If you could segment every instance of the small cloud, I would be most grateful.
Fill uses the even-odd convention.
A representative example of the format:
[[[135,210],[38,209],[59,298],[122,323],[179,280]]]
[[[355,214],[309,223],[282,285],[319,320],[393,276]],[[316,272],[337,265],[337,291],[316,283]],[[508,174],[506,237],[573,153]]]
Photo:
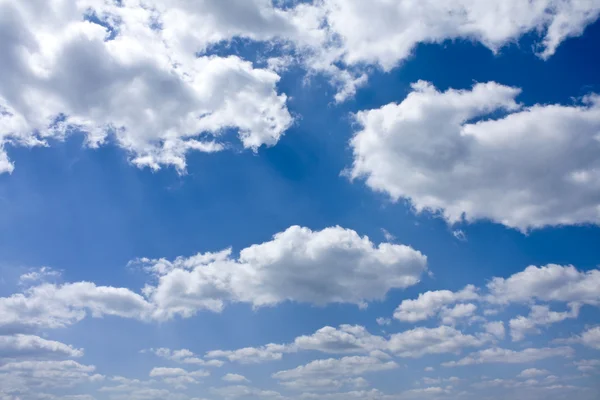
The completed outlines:
[[[245,376],[237,374],[236,374],[229,373],[222,377],[222,380],[228,382],[250,382]]]
[[[61,272],[53,269],[49,267],[44,266],[33,270],[20,276],[19,280],[19,284],[24,285],[32,283],[45,281],[52,278],[57,279],[61,277]]]
[[[426,372],[433,372],[435,369],[432,367],[427,367],[423,370]]]
[[[391,319],[387,318],[380,317],[376,319],[377,324],[381,326],[389,326],[391,323]]]
[[[460,230],[455,230],[451,232],[455,238],[461,241],[467,241],[467,237],[464,231]]]
[[[384,237],[388,242],[392,242],[392,241],[396,240],[396,237],[388,231],[386,229],[382,228],[381,227],[382,234],[383,232]]]

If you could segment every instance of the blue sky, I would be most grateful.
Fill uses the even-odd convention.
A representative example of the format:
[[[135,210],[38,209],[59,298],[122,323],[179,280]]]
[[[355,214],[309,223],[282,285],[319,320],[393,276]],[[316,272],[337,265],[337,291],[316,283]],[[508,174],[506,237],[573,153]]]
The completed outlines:
[[[593,1],[491,1],[485,4],[462,0],[451,6],[437,0],[418,6],[409,1],[374,1],[272,2],[267,0],[183,2],[121,0],[50,1],[45,4],[0,0],[0,35],[0,49],[7,59],[0,75],[0,399],[410,399],[597,398],[600,367],[600,143],[599,6]]]

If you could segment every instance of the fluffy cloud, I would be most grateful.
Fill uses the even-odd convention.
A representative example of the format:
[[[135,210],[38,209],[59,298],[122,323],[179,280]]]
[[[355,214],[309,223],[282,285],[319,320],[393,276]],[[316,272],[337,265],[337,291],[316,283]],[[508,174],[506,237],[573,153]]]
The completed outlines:
[[[16,332],[44,328],[54,328],[63,327],[73,323],[79,321],[89,314],[95,317],[101,317],[107,315],[142,319],[149,317],[152,307],[142,296],[124,288],[119,288],[100,286],[87,282],[80,282],[62,285],[45,284],[27,289],[24,293],[15,294],[9,297],[0,298],[0,332]]]
[[[307,379],[313,379],[360,376],[360,375],[371,372],[383,371],[397,368],[398,366],[394,361],[384,361],[376,357],[364,356],[351,356],[338,359],[331,358],[329,359],[315,360],[305,365],[299,366],[294,369],[281,371],[273,374],[274,378],[280,380]]]
[[[10,393],[11,391],[17,394],[31,394],[40,393],[40,390],[50,388],[59,388],[72,387],[79,384],[101,381],[104,377],[94,373],[96,367],[87,365],[83,365],[71,360],[65,361],[18,361],[6,363],[0,366],[0,387]]]
[[[440,43],[449,39],[473,39],[496,51],[505,44],[517,40],[521,35],[534,30],[543,32],[541,56],[547,57],[553,54],[560,43],[567,37],[580,35],[584,27],[595,19],[600,11],[600,6],[590,1],[568,1],[554,2],[547,0],[537,0],[525,2],[518,0],[496,0],[481,2],[470,0],[461,0],[448,3],[441,0],[422,2],[392,2],[381,0],[365,3],[360,0],[327,0],[322,3],[327,11],[327,19],[329,30],[339,36],[341,58],[347,64],[367,63],[379,65],[387,71],[409,56],[418,43]],[[371,21],[379,21],[374,26]]]
[[[222,377],[222,380],[228,382],[249,382],[249,381],[245,376],[237,374],[228,373]]]
[[[232,362],[238,362],[242,364],[253,364],[271,361],[280,360],[285,352],[289,352],[289,347],[284,345],[268,344],[259,348],[249,347],[233,350],[217,350],[209,351],[206,355],[207,358],[225,358]]]
[[[272,71],[254,68],[251,63],[236,57],[196,56],[207,43],[194,43],[192,34],[184,35],[179,29],[189,22],[184,8],[175,6],[171,11],[157,15],[161,1],[157,1],[156,8],[148,7],[136,0],[123,1],[120,7],[116,3],[91,0],[72,2],[53,0],[42,3],[3,1],[0,5],[0,49],[5,56],[0,71],[3,77],[0,92],[0,172],[13,171],[4,148],[6,144],[26,146],[47,145],[53,139],[60,140],[77,131],[83,132],[89,145],[94,148],[110,138],[131,154],[133,163],[157,169],[162,165],[173,165],[180,170],[185,169],[185,154],[189,151],[215,152],[225,148],[219,140],[220,133],[230,128],[236,130],[244,147],[255,150],[262,145],[274,145],[293,121],[286,107],[286,96],[275,92],[279,76]],[[196,12],[216,11],[212,1],[214,10],[199,8]],[[204,20],[211,20],[211,15],[204,15]],[[200,24],[208,29],[210,25]]]
[[[287,300],[322,305],[330,303],[351,303],[363,305],[368,301],[383,299],[389,290],[405,288],[419,282],[420,275],[426,270],[426,257],[408,246],[385,243],[376,246],[366,237],[359,236],[355,231],[338,227],[327,228],[321,231],[312,231],[307,228],[292,226],[283,232],[276,234],[271,241],[241,249],[239,259],[232,258],[229,251],[212,254],[202,254],[189,258],[179,258],[172,262],[165,260],[146,260],[146,267],[159,275],[157,286],[147,286],[145,293],[157,307],[157,318],[167,318],[177,314],[190,317],[200,309],[220,311],[227,302],[245,302],[257,307],[274,305]]]
[[[546,306],[535,305],[531,307],[531,311],[528,317],[520,316],[510,320],[509,324],[511,332],[512,341],[519,341],[524,339],[527,334],[532,333],[540,333],[538,326],[544,326],[563,321],[569,318],[577,318],[579,314],[579,306],[576,304],[571,306],[570,311],[560,312],[550,311],[550,307]]]
[[[301,336],[296,338],[292,346],[294,349],[311,350],[315,350],[327,353],[353,353],[368,352],[387,348],[387,340],[383,337],[370,334],[365,328],[361,326],[342,325],[337,329],[329,326],[320,329],[310,336]]]
[[[142,353],[150,353],[154,354],[159,357],[180,363],[185,364],[191,364],[204,366],[217,367],[221,367],[224,363],[219,360],[205,360],[199,357],[189,350],[188,349],[172,350],[168,348],[159,348],[155,349],[141,350]]]
[[[360,0],[333,0],[306,2],[283,8],[268,0],[183,2],[125,0],[117,2],[90,0],[71,2],[51,0],[42,4],[12,0],[0,2],[0,49],[3,55],[0,90],[0,173],[15,169],[6,152],[6,145],[29,146],[47,145],[81,131],[91,147],[99,146],[109,139],[128,152],[136,165],[157,168],[168,164],[184,171],[188,151],[214,152],[225,149],[221,133],[230,129],[238,131],[243,147],[255,150],[262,145],[274,145],[292,122],[285,95],[277,93],[278,74],[272,70],[258,68],[236,56],[216,56],[211,54],[213,46],[239,38],[269,43],[281,53],[269,59],[270,68],[281,70],[291,63],[299,62],[307,71],[326,74],[338,89],[336,100],[340,101],[352,95],[367,80],[366,65],[376,65],[387,71],[406,59],[418,43],[441,43],[449,39],[476,40],[494,51],[530,32],[541,32],[540,55],[545,58],[553,54],[560,43],[569,37],[580,35],[585,27],[598,17],[600,7],[592,1],[563,0],[507,1],[496,0],[483,3],[470,0],[455,1],[450,5],[440,0],[423,3],[374,1],[367,6]]]
[[[467,335],[449,326],[442,326],[435,328],[419,328],[391,335],[388,348],[397,355],[403,357],[420,357],[426,354],[457,353],[466,347],[478,347],[483,345],[486,340],[471,335]]]
[[[472,354],[458,361],[445,363],[443,365],[447,367],[491,363],[527,363],[553,357],[571,357],[574,353],[573,349],[569,347],[557,347],[553,348],[528,348],[520,351],[498,348],[493,348],[480,351]]]
[[[487,285],[490,293],[487,300],[494,303],[507,304],[513,302],[527,302],[532,300],[566,302],[578,303],[594,305],[600,305],[600,270],[594,269],[586,272],[578,271],[574,266],[563,266],[550,264],[542,267],[530,266],[523,271],[506,278],[495,278]]]
[[[44,339],[39,336],[18,334],[10,336],[0,336],[0,360],[6,358],[11,359],[57,357],[79,357],[83,355],[83,350],[74,348],[71,346],[60,342]]]
[[[534,368],[529,368],[531,369],[526,369],[521,372],[518,376],[518,377],[523,378],[530,379],[528,378],[533,378],[541,376],[546,376],[550,374],[548,370],[542,370]]]
[[[486,332],[501,340],[504,339],[505,335],[505,329],[503,321],[495,321],[491,322],[488,322],[484,324],[484,328]]]
[[[178,389],[185,389],[187,384],[196,384],[200,382],[199,379],[210,375],[209,371],[199,370],[190,372],[181,368],[173,368],[160,367],[151,369],[149,376],[151,377],[160,379],[166,383],[171,385]]]
[[[212,388],[211,391],[212,393],[217,395],[226,400],[231,399],[243,398],[254,399],[283,399],[284,397],[278,392],[270,390],[264,390],[252,387],[240,385],[235,386],[230,386],[219,388]]]
[[[475,84],[471,90],[449,90],[440,92],[429,83],[420,81],[412,85],[413,91],[399,104],[392,103],[377,109],[358,112],[355,117],[360,129],[350,142],[354,155],[354,162],[350,172],[351,178],[364,178],[371,189],[386,193],[394,200],[409,199],[417,212],[427,210],[441,213],[449,223],[487,219],[522,230],[550,225],[563,225],[600,222],[597,193],[600,186],[600,136],[600,97],[588,96],[582,105],[539,105],[523,108],[514,100],[521,90],[492,82]],[[495,118],[491,114],[500,112],[508,114]]]
[[[422,321],[432,317],[442,310],[447,306],[463,301],[475,300],[479,298],[476,288],[470,285],[458,292],[454,292],[447,290],[431,291],[420,294],[416,300],[409,299],[403,301],[394,312],[394,318],[407,322],[413,322]]]
[[[579,343],[584,345],[588,347],[600,350],[600,325],[586,330],[580,335],[570,339],[568,339],[564,342],[571,343]]]

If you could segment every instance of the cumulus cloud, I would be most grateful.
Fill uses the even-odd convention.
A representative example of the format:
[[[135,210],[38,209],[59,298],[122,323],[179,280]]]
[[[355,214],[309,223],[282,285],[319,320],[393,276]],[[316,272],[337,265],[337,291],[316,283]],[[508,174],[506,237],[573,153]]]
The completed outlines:
[[[338,328],[328,326],[320,329],[310,336],[300,336],[295,339],[292,346],[294,349],[311,350],[315,350],[328,353],[348,353],[367,352],[385,349],[387,346],[387,340],[383,337],[370,334],[365,328],[361,326],[342,325]]]
[[[253,364],[271,361],[280,360],[285,352],[289,351],[289,346],[273,344],[268,344],[261,347],[248,347],[235,350],[215,350],[207,352],[206,357],[214,359],[223,358],[227,359],[232,362],[238,362],[242,364]]]
[[[230,251],[198,255],[190,258],[179,258],[172,262],[165,260],[145,260],[146,268],[158,273],[158,284],[146,288],[145,293],[157,308],[157,318],[167,318],[176,315],[191,316],[201,309],[221,311],[227,302],[245,302],[257,307],[273,305],[286,301],[292,301],[323,305],[330,303],[354,303],[362,306],[369,301],[383,299],[389,290],[406,288],[419,282],[420,276],[426,269],[426,257],[419,252],[407,246],[385,243],[376,246],[366,237],[361,237],[353,230],[336,227],[316,231],[294,225],[283,232],[276,234],[271,241],[241,249],[238,259],[233,258]]]
[[[570,310],[565,312],[560,312],[550,311],[550,306],[545,306],[535,305],[531,307],[531,311],[528,317],[520,316],[510,320],[509,323],[512,340],[517,341],[523,340],[527,334],[536,333],[540,332],[538,326],[547,326],[551,324],[563,321],[570,318],[577,318],[579,314],[579,305],[573,303]]]
[[[527,378],[525,379],[533,378],[541,376],[546,376],[550,375],[550,372],[546,370],[542,370],[534,368],[529,368],[531,369],[526,369],[521,372],[518,376],[520,378]]]
[[[157,367],[152,369],[149,374],[150,377],[160,379],[164,382],[178,389],[185,389],[188,384],[196,384],[200,382],[200,379],[209,376],[209,372],[204,370],[190,371],[180,368]]]
[[[181,3],[169,11],[162,1],[150,1],[157,7],[149,7],[136,0],[126,1],[121,4],[88,0],[73,2],[51,0],[42,4],[16,1],[3,1],[0,5],[0,40],[2,52],[5,56],[0,72],[4,78],[0,88],[0,172],[10,172],[14,169],[5,152],[6,144],[25,146],[46,145],[76,132],[83,132],[89,146],[95,147],[105,142],[108,138],[131,154],[133,164],[157,169],[162,165],[172,165],[181,170],[185,169],[185,154],[189,151],[213,152],[222,150],[225,145],[218,139],[226,129],[236,130],[244,147],[255,150],[262,145],[274,145],[293,121],[286,107],[286,96],[276,92],[279,76],[272,71],[254,68],[252,64],[237,57],[196,56],[207,44],[219,38],[214,36],[203,44],[178,29],[190,21],[209,29],[210,25],[186,17],[186,12]],[[210,22],[211,16],[201,12],[217,11],[212,0],[212,9],[201,6],[188,15]]]
[[[515,100],[521,89],[492,82],[475,84],[471,89],[438,91],[431,83],[420,81],[412,85],[413,90],[400,104],[392,103],[380,108],[358,112],[355,117],[360,128],[350,142],[354,155],[354,162],[350,172],[351,178],[363,178],[371,189],[388,194],[394,200],[409,199],[417,213],[426,210],[439,213],[450,223],[487,219],[522,230],[553,225],[567,225],[600,222],[599,206],[600,164],[598,131],[600,127],[600,97],[593,95],[586,97],[581,105],[537,105],[522,108]],[[505,115],[493,118],[492,113]]]
[[[425,328],[421,327],[391,335],[389,342],[389,350],[401,357],[420,357],[426,354],[457,353],[464,348],[482,346],[487,340],[470,335],[465,334],[449,326],[442,326],[435,328]]]
[[[211,388],[211,392],[216,395],[217,395],[226,400],[231,399],[243,398],[252,399],[284,399],[284,397],[278,392],[271,390],[265,390],[253,387],[241,385],[235,386],[229,386],[218,388]]]
[[[59,361],[53,361],[46,360],[42,361],[16,361],[6,363],[0,366],[0,387],[9,392],[26,395],[40,393],[42,390],[50,388],[66,388],[85,383],[98,382],[103,380],[104,376],[94,373],[96,368],[92,365],[83,365],[73,360]]]
[[[542,267],[530,266],[523,271],[506,278],[493,278],[487,286],[490,293],[486,300],[494,303],[505,304],[513,302],[527,302],[533,300],[578,303],[600,306],[600,270],[594,269],[586,272],[577,270],[574,266],[563,266],[550,264]]]
[[[19,277],[19,283],[23,285],[34,283],[36,283],[54,278],[55,280],[61,276],[61,272],[55,270],[49,267],[45,267],[36,268],[27,273],[23,274]]]
[[[117,2],[86,0],[71,2],[49,0],[41,4],[12,0],[4,0],[1,5],[0,34],[3,58],[0,91],[0,172],[10,172],[15,169],[6,152],[6,146],[45,146],[80,131],[91,148],[110,140],[128,152],[134,165],[155,168],[170,164],[183,172],[188,151],[215,152],[227,148],[222,132],[236,130],[244,148],[255,150],[262,145],[274,145],[293,121],[286,107],[286,96],[277,92],[278,75],[274,70],[283,71],[287,65],[297,63],[310,73],[324,73],[337,88],[336,101],[342,101],[367,82],[368,65],[375,65],[387,71],[406,59],[419,43],[441,43],[450,39],[476,40],[494,51],[530,32],[540,32],[539,55],[548,58],[566,38],[581,35],[585,27],[598,18],[600,7],[592,1],[519,0],[478,2],[462,0],[448,4],[441,0],[422,3],[373,1],[367,6],[360,0],[331,0],[299,3],[291,7],[282,7],[269,0],[182,2],[128,0]],[[280,54],[269,58],[268,69],[258,68],[236,56],[219,56],[212,54],[213,47],[237,38],[267,43]]]
[[[229,373],[222,377],[222,380],[228,382],[249,382],[249,381],[245,376],[237,374]]]
[[[441,365],[448,367],[490,363],[506,363],[510,364],[527,363],[553,357],[570,357],[574,355],[574,350],[569,347],[555,347],[553,348],[528,348],[520,351],[498,348],[492,348],[476,352],[458,361],[448,362]]]
[[[79,357],[83,355],[83,349],[77,349],[69,345],[56,341],[44,339],[40,337],[32,335],[16,334],[18,335],[0,336],[0,359],[46,358],[51,357]]]
[[[170,360],[178,363],[187,364],[191,364],[204,366],[217,367],[221,367],[224,363],[219,360],[205,360],[199,357],[189,350],[188,349],[172,350],[168,348],[158,348],[156,349],[153,348],[149,349],[140,351],[143,353],[150,353],[162,358]]]
[[[164,320],[177,315],[189,318],[199,310],[221,311],[226,304],[233,302],[245,302],[257,307],[274,305],[286,301],[304,302],[320,305],[331,303],[351,303],[365,306],[368,301],[383,300],[389,290],[406,288],[419,282],[421,274],[427,270],[427,257],[408,246],[386,243],[375,245],[366,236],[362,237],[352,230],[336,227],[315,231],[293,225],[283,232],[276,234],[271,241],[242,249],[238,258],[233,258],[230,249],[221,252],[200,254],[187,258],[178,257],[175,261],[143,259],[139,261],[152,275],[155,282],[146,286],[141,296],[130,289],[96,285],[90,282],[80,282],[58,285],[46,283],[28,288],[23,292],[0,298],[0,333],[16,333],[43,328],[60,328],[79,321],[88,315],[99,317],[110,315],[147,321],[154,319]]]
[[[505,329],[504,322],[502,321],[494,321],[492,322],[487,322],[484,324],[484,328],[486,332],[501,340],[504,339],[505,335]]]
[[[124,288],[100,286],[87,282],[79,282],[61,285],[44,284],[27,289],[24,293],[15,294],[8,297],[0,298],[0,332],[17,332],[43,328],[57,328],[66,326],[79,321],[89,314],[95,317],[101,317],[107,315],[142,319],[149,317],[152,307],[142,296]]]
[[[393,361],[384,361],[376,357],[364,356],[350,356],[337,359],[332,358],[328,359],[315,360],[305,365],[298,366],[294,369],[276,372],[273,377],[279,380],[306,379],[312,379],[359,376],[367,373],[394,369],[399,366]]]
[[[568,343],[579,343],[584,345],[588,347],[600,350],[600,326],[596,326],[588,329],[583,332],[579,335],[565,341]]]
[[[472,285],[469,285],[459,292],[453,292],[448,290],[430,291],[420,294],[416,300],[409,299],[403,301],[394,312],[394,318],[407,322],[416,322],[425,320],[432,317],[441,311],[448,313],[453,313],[444,307],[463,301],[475,300],[479,298],[476,288]],[[456,311],[460,313],[460,309]]]

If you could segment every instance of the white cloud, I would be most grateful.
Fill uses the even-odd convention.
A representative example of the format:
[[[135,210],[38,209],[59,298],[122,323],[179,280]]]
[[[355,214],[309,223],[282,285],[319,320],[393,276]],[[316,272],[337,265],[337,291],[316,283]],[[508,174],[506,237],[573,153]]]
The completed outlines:
[[[158,367],[152,369],[149,374],[150,377],[161,379],[164,382],[173,386],[178,389],[185,389],[187,384],[196,384],[200,383],[200,379],[209,376],[209,372],[204,370],[188,371],[181,368],[176,368]]]
[[[589,373],[597,370],[600,366],[600,360],[578,360],[573,363],[577,368],[580,371],[585,373]]]
[[[493,278],[487,286],[490,292],[487,300],[494,303],[506,304],[512,302],[528,302],[532,300],[566,302],[578,303],[594,305],[600,305],[600,270],[594,269],[586,272],[578,271],[574,266],[563,266],[550,264],[542,267],[530,266],[523,271],[506,278]]]
[[[83,131],[91,147],[104,143],[108,137],[131,154],[133,164],[155,168],[170,164],[183,171],[188,151],[214,152],[225,149],[221,133],[228,129],[237,130],[244,147],[253,149],[276,143],[293,120],[286,107],[286,96],[276,92],[279,75],[272,70],[260,69],[235,56],[223,57],[210,55],[211,46],[238,38],[267,42],[282,53],[270,58],[269,67],[280,71],[297,61],[310,72],[324,73],[338,89],[335,99],[340,101],[354,94],[357,88],[366,83],[368,65],[376,65],[387,71],[406,59],[419,43],[441,43],[449,39],[476,40],[494,51],[530,32],[540,32],[540,55],[546,59],[568,37],[577,36],[598,17],[600,7],[592,1],[565,0],[560,2],[507,0],[480,2],[465,0],[449,3],[439,0],[422,3],[371,1],[367,7],[361,0],[328,0],[282,8],[268,0],[236,1],[172,2],[161,0],[111,2],[91,0],[68,2],[49,0],[40,5],[14,0],[4,0],[2,4],[0,26],[3,60],[0,92],[0,172],[11,172],[14,167],[6,152],[6,145],[34,146],[48,145],[77,131]]]
[[[345,387],[360,388],[368,386],[368,382],[362,377],[356,378],[320,378],[296,379],[281,381],[280,384],[288,389],[299,391],[305,393],[309,391],[332,391],[339,390]]]
[[[157,318],[167,318],[177,314],[190,317],[200,309],[220,311],[227,302],[247,302],[256,307],[274,305],[287,300],[322,305],[330,303],[351,303],[363,305],[368,301],[383,299],[389,290],[406,288],[419,282],[420,275],[426,270],[426,257],[408,246],[385,243],[376,246],[366,237],[361,237],[353,230],[336,227],[315,231],[297,226],[292,226],[283,232],[276,234],[271,241],[241,249],[239,259],[233,259],[228,252],[176,259],[173,263],[166,260],[146,260],[147,268],[157,271],[167,271],[158,276],[158,285],[146,287],[145,293],[157,307]]]
[[[420,357],[427,354],[456,353],[460,352],[464,348],[481,346],[487,341],[471,335],[464,334],[454,328],[447,326],[442,326],[435,328],[427,328],[421,327],[391,335],[388,348],[395,354],[401,357]]]
[[[282,358],[284,352],[290,351],[288,347],[284,345],[268,344],[259,348],[249,347],[233,350],[215,350],[207,352],[206,357],[209,358],[225,358],[232,362],[238,362],[242,364],[252,364],[278,360]]]
[[[220,134],[227,129],[237,129],[243,146],[252,149],[276,143],[293,121],[286,107],[286,96],[277,94],[276,87],[280,77],[272,71],[254,68],[251,63],[237,57],[197,56],[209,43],[228,38],[211,31],[207,21],[213,20],[223,32],[225,21],[214,19],[215,5],[186,10],[182,3],[167,9],[163,0],[151,1],[157,7],[149,7],[136,0],[126,1],[120,6],[111,2],[88,0],[69,2],[51,0],[41,5],[17,1],[3,1],[0,20],[1,50],[5,56],[1,71],[5,78],[0,86],[0,172],[10,172],[14,167],[7,158],[4,147],[7,143],[24,146],[48,145],[52,139],[60,140],[76,131],[84,131],[89,146],[96,147],[110,137],[121,147],[131,153],[134,165],[158,168],[162,165],[172,165],[181,170],[185,169],[185,153],[193,150],[207,152],[221,151],[225,146],[219,141]],[[92,13],[107,27],[85,20]],[[186,24],[209,29],[202,33]],[[157,18],[163,29],[155,29]],[[196,35],[204,35],[204,41]]]
[[[159,357],[180,363],[185,364],[191,364],[204,366],[217,367],[221,367],[224,363],[219,360],[204,360],[196,355],[188,349],[172,350],[168,348],[159,348],[155,349],[151,349],[145,350],[140,351],[143,353],[150,353],[154,354]]]
[[[484,328],[486,332],[494,336],[498,339],[502,340],[505,336],[505,329],[503,321],[494,321],[492,322],[488,322],[484,324]]]
[[[39,393],[41,389],[52,388],[61,388],[72,387],[79,384],[102,381],[105,377],[95,373],[95,367],[91,365],[82,365],[72,360],[60,361],[18,361],[6,363],[0,366],[0,388],[19,394],[32,394]]]
[[[413,322],[422,321],[432,317],[442,310],[446,306],[454,304],[463,301],[475,300],[479,298],[476,288],[470,285],[458,292],[453,292],[448,290],[430,291],[419,294],[418,298],[414,300],[411,299],[402,301],[394,313],[394,318],[402,321]]]
[[[245,376],[237,374],[229,373],[222,377],[222,380],[228,382],[249,382],[249,381]]]
[[[384,349],[387,347],[387,340],[383,337],[370,334],[365,328],[361,326],[341,325],[338,329],[328,326],[320,329],[310,336],[303,336],[297,337],[292,345],[294,349],[309,350],[315,350],[327,353],[339,354],[348,353],[362,353]]]
[[[595,326],[597,327],[590,328],[585,331],[580,335],[570,339],[567,339],[566,342],[571,343],[579,343],[584,345],[588,347],[600,350],[600,326]]]
[[[399,366],[393,361],[384,361],[376,357],[364,356],[350,356],[337,359],[331,358],[311,361],[309,364],[299,366],[294,369],[281,371],[273,374],[274,378],[280,380],[309,379],[348,377],[360,376],[366,373],[382,371],[394,369]]]
[[[235,399],[239,398],[260,399],[283,399],[283,396],[279,393],[275,391],[269,390],[264,390],[247,386],[239,385],[237,386],[230,386],[219,388],[212,388],[211,392],[219,396],[224,399]]]
[[[79,357],[83,355],[83,350],[75,348],[60,342],[44,339],[39,336],[18,334],[9,336],[0,336],[0,359],[44,358],[51,357]]]
[[[376,320],[376,323],[380,326],[387,326],[391,325],[391,319],[382,317],[378,317]]]
[[[521,372],[518,376],[520,378],[524,378],[526,379],[533,378],[541,376],[546,376],[550,375],[550,372],[546,370],[542,370],[534,368],[529,368],[531,369],[526,369]]]
[[[53,278],[59,278],[61,275],[61,273],[49,267],[44,266],[37,269],[32,270],[29,272],[21,275],[19,279],[19,283],[22,284],[36,283],[40,281],[44,281]]]
[[[101,317],[107,315],[142,319],[149,317],[152,307],[143,297],[127,289],[102,286],[87,282],[78,282],[61,285],[45,284],[27,289],[24,293],[15,294],[9,297],[0,298],[0,332],[16,332],[42,328],[54,328],[63,327],[83,319],[86,315],[90,314],[94,317]]]
[[[597,194],[600,183],[600,165],[598,131],[600,127],[600,97],[588,96],[583,105],[537,105],[525,108],[514,102],[521,89],[501,85],[494,82],[475,84],[472,89],[439,91],[428,82],[419,81],[413,85],[413,91],[399,104],[392,103],[377,109],[362,111],[355,116],[360,128],[350,143],[354,153],[354,161],[351,171],[351,178],[364,178],[371,189],[386,193],[394,200],[409,199],[417,212],[427,210],[441,213],[449,223],[487,219],[522,230],[550,225],[568,225],[584,223],[600,223]],[[496,118],[490,115],[501,111],[509,114]]]
[[[553,357],[571,357],[574,353],[573,349],[569,347],[556,347],[554,348],[528,348],[520,351],[498,348],[492,348],[476,352],[458,361],[445,363],[441,365],[448,367],[490,363],[527,363]]]
[[[443,308],[440,313],[440,318],[443,324],[450,325],[454,325],[460,320],[462,320],[474,316],[477,309],[477,305],[470,303],[465,304],[458,304],[451,308]]]
[[[512,341],[519,341],[524,339],[527,334],[540,332],[537,326],[544,326],[563,321],[569,318],[577,318],[579,314],[579,306],[576,304],[572,304],[569,311],[563,312],[550,311],[550,306],[532,305],[529,317],[519,316],[510,320],[509,324],[511,332]]]

